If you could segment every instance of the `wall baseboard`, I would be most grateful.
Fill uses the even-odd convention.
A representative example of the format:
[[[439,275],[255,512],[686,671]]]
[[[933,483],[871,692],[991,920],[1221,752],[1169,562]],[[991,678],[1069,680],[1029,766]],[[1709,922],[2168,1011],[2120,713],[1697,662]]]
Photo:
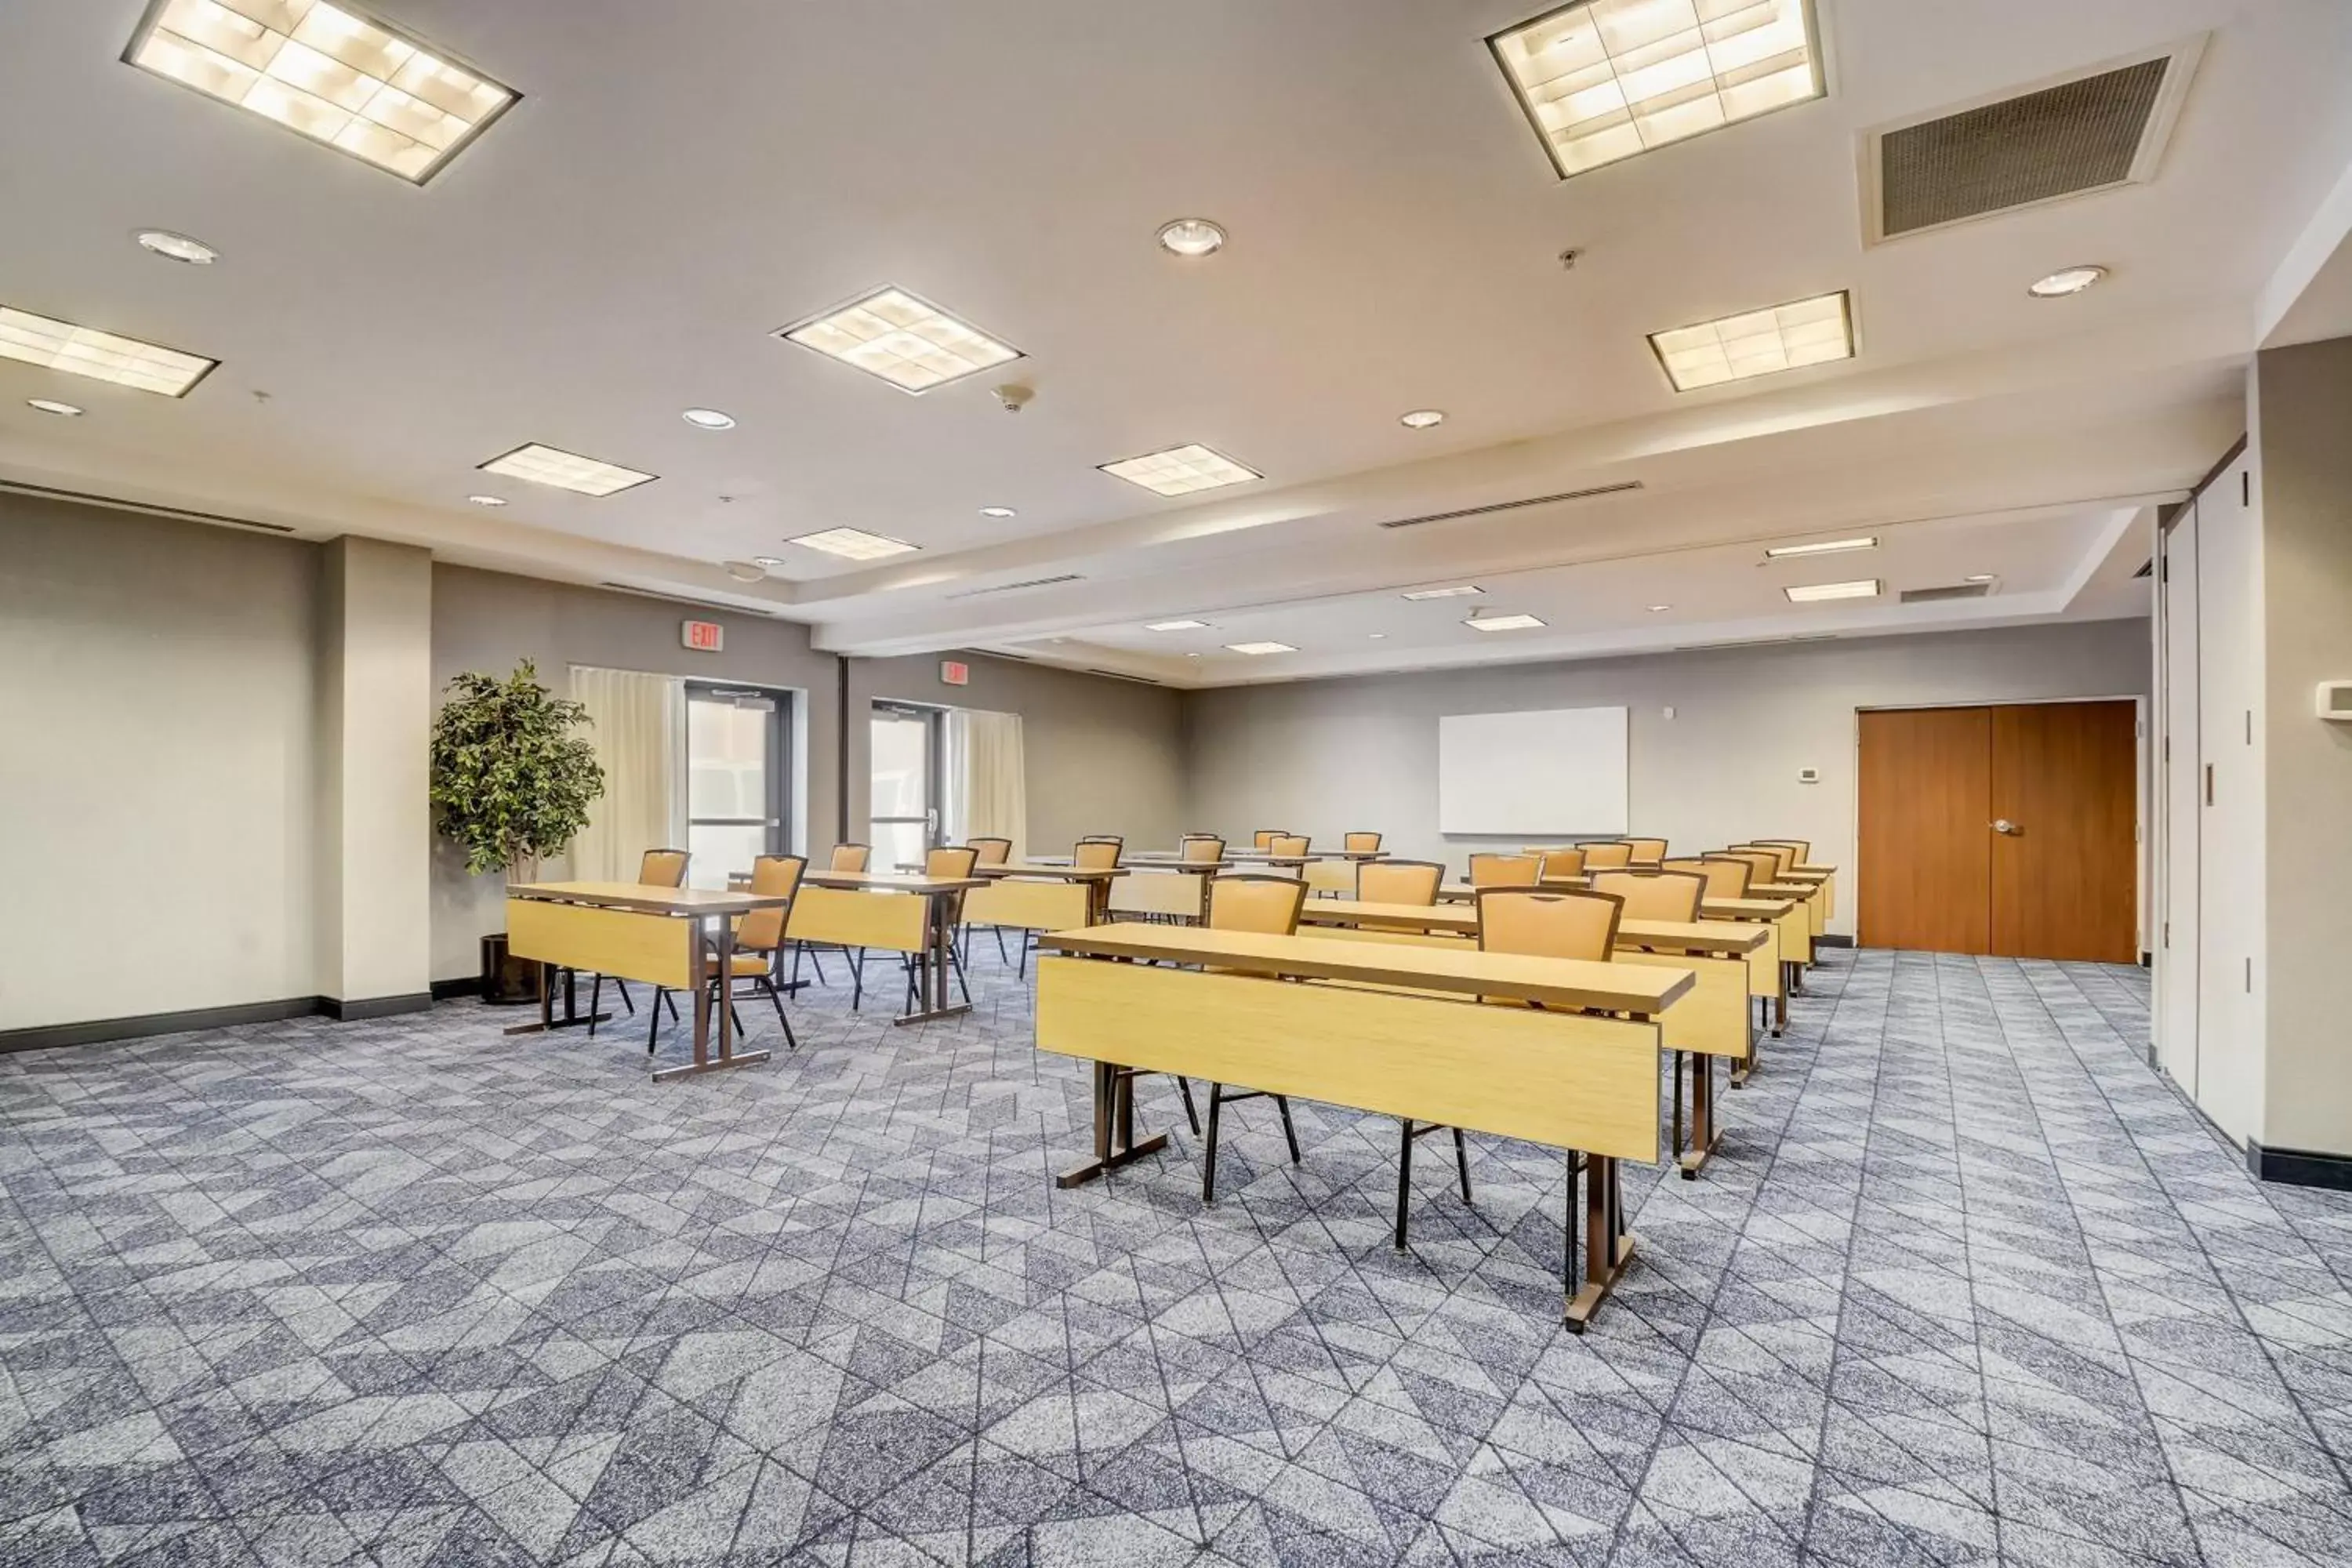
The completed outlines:
[[[2352,1155],[2264,1148],[2250,1138],[2245,1148],[2248,1169],[2259,1180],[2294,1185],[2352,1192]]]
[[[1812,937],[1812,942],[1815,946],[1823,946],[1843,948],[1853,948],[1855,944],[1853,937],[1848,934],[1833,933],[1825,933]]]
[[[346,1022],[425,1011],[435,998],[427,993],[394,996],[346,1000],[313,995],[240,1005],[42,1026],[0,1031],[0,1053],[121,1042],[161,1036],[320,1016]]]
[[[481,994],[483,983],[478,974],[432,981],[429,994],[434,1002]]]

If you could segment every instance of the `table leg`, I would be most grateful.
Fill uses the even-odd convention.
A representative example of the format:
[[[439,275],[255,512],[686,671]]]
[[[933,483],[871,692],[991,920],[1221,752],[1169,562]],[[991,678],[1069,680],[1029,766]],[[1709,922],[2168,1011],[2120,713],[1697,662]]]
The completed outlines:
[[[1703,1053],[1692,1053],[1692,1148],[1681,1154],[1679,1164],[1682,1177],[1694,1180],[1713,1152],[1717,1138],[1714,1112],[1713,1058]]]
[[[1672,1053],[1672,1072],[1673,1092],[1670,1149],[1678,1156],[1683,1150],[1684,1100],[1683,1082],[1685,1052],[1677,1049]]]
[[[928,900],[927,924],[928,956],[923,964],[926,973],[919,977],[918,994],[919,1010],[898,1016],[893,1023],[902,1026],[951,1016],[971,1011],[969,1004],[950,1005],[950,948],[952,931],[949,917],[950,903],[944,897],[932,897]]]
[[[732,921],[720,919],[715,942],[717,986],[712,985],[712,963],[706,950],[699,921],[688,921],[688,937],[695,955],[689,968],[695,993],[695,1060],[688,1065],[660,1070],[652,1075],[656,1081],[761,1063],[771,1058],[769,1050],[735,1051],[731,1027],[731,984],[734,945]],[[717,1012],[718,1054],[715,1059],[708,1052],[712,1010]]]
[[[502,1032],[509,1036],[535,1034],[610,1021],[612,1014],[596,1012],[593,1016],[578,1013],[576,1000],[576,970],[548,963],[537,964],[539,1021],[509,1026]],[[561,1017],[555,1012],[556,974],[561,968],[565,1005]]]
[[[1584,1278],[1566,1306],[1565,1326],[1573,1332],[1582,1332],[1631,1260],[1635,1249],[1635,1237],[1625,1228],[1616,1159],[1590,1154],[1586,1156],[1585,1198]]]
[[[1057,1175],[1056,1186],[1066,1189],[1097,1178],[1108,1172],[1165,1150],[1169,1135],[1163,1132],[1135,1142],[1132,1075],[1115,1064],[1097,1061],[1093,1066],[1095,1157]]]

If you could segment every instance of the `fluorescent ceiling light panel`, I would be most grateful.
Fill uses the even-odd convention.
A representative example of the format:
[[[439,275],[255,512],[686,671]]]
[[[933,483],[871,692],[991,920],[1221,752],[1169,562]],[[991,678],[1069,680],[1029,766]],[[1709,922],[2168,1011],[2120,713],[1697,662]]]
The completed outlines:
[[[918,551],[919,547],[893,539],[845,526],[790,539],[786,542],[846,560],[864,561],[877,560]]]
[[[1101,470],[1163,496],[1173,497],[1259,479],[1264,476],[1200,444],[1189,444],[1099,466]]]
[[[173,397],[183,396],[219,363],[213,360],[0,305],[0,357]]]
[[[1483,595],[1483,588],[1471,584],[1457,585],[1405,592],[1401,595],[1403,599],[1413,602]]]
[[[516,100],[519,94],[394,31],[326,0],[154,0],[123,54],[127,62],[257,115],[421,184]]]
[[[1295,646],[1277,641],[1263,640],[1224,645],[1228,651],[1251,656],[1263,656],[1299,651]]]
[[[850,303],[800,324],[781,330],[776,335],[867,372],[911,394],[919,394],[1023,357],[1021,352],[902,289],[887,285]]]
[[[1205,629],[1209,624],[1197,619],[1183,618],[1147,624],[1145,629],[1155,632],[1168,632],[1195,629]]]
[[[593,497],[608,496],[654,480],[656,476],[532,442],[479,466],[481,470]]]
[[[1861,580],[1849,582],[1790,586],[1783,591],[1790,601],[1796,603],[1811,603],[1879,596],[1882,584],[1878,580]]]
[[[1524,613],[1502,616],[1472,616],[1463,623],[1466,626],[1483,632],[1496,632],[1544,627],[1548,623],[1534,616]]]
[[[1881,542],[1877,537],[1872,536],[1766,548],[1764,554],[1772,559],[1817,555],[1874,549]]]
[[[1841,291],[1651,335],[1649,341],[1676,391],[1683,392],[1853,357],[1854,352],[1849,294]]]
[[[1490,47],[1562,178],[1825,94],[1820,51],[1808,0],[1587,0],[1546,14],[1488,38]]]

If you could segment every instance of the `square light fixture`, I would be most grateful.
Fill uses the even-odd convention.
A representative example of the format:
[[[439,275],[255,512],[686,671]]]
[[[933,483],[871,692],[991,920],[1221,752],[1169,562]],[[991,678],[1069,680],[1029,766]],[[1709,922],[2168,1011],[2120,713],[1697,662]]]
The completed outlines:
[[[0,306],[0,357],[173,397],[183,396],[217,364],[217,361],[31,313],[11,307]]]
[[[656,476],[531,442],[478,466],[481,470],[593,497],[605,497],[652,481]]]
[[[1475,584],[1461,584],[1406,592],[1401,595],[1404,600],[1416,602],[1482,595],[1484,590]]]
[[[1784,589],[1785,595],[1793,603],[1811,603],[1879,596],[1883,584],[1877,580],[1860,580],[1848,582],[1790,586]]]
[[[1188,444],[1099,466],[1100,470],[1164,496],[1172,497],[1260,479],[1264,476],[1203,446]]]
[[[1196,629],[1206,629],[1209,623],[1189,617],[1146,624],[1146,630],[1156,632],[1169,632]]]
[[[1489,46],[1562,178],[1825,94],[1810,0],[1580,0],[1490,37]]]
[[[1299,651],[1296,647],[1279,641],[1261,640],[1225,645],[1227,651],[1251,656],[1263,656]]]
[[[1650,335],[1649,341],[1675,390],[1682,392],[1853,357],[1854,350],[1850,296],[1843,290]]]
[[[842,527],[792,538],[785,542],[840,558],[856,561],[871,561],[917,552],[919,546],[853,528]]]
[[[328,0],[153,0],[126,48],[124,61],[237,107],[421,184],[518,100],[518,93],[404,35]]]
[[[919,394],[1023,357],[1020,351],[902,289],[887,285],[848,303],[773,334],[867,372],[909,394]]]
[[[1548,623],[1538,617],[1526,613],[1499,616],[1475,616],[1465,620],[1463,624],[1482,632],[1496,632],[1544,627]]]
[[[1771,559],[1809,556],[1874,549],[1881,542],[1877,537],[1872,536],[1766,548],[1765,557]]]

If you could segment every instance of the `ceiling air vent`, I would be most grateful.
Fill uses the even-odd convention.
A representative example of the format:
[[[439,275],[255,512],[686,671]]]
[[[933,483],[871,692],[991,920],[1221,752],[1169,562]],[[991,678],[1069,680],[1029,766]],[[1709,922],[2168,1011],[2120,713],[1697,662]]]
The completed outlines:
[[[1981,598],[1987,596],[1992,585],[1989,583],[1963,583],[1955,584],[1903,590],[1900,595],[1900,603],[1911,604]]]
[[[1426,524],[1479,517],[1554,503],[1580,500],[1639,490],[1643,488],[1641,481],[1628,481],[1521,500],[1381,522],[1378,527],[1391,530],[1409,528]]]
[[[714,601],[666,593],[613,581],[602,581],[596,586],[611,591],[681,605],[731,614],[746,614],[774,618],[776,612],[729,602]]]
[[[948,599],[962,599],[1025,590],[1084,580],[1082,574],[1066,574],[963,591],[945,595]]]
[[[0,479],[0,492],[43,500],[76,502],[106,509],[173,520],[242,528],[283,534],[294,534],[298,530],[287,525],[68,489],[52,488],[8,479]]]
[[[2103,65],[2044,83],[1865,131],[1861,141],[1865,241],[1870,244],[2152,179],[2202,49],[2202,35],[2187,42]]]

